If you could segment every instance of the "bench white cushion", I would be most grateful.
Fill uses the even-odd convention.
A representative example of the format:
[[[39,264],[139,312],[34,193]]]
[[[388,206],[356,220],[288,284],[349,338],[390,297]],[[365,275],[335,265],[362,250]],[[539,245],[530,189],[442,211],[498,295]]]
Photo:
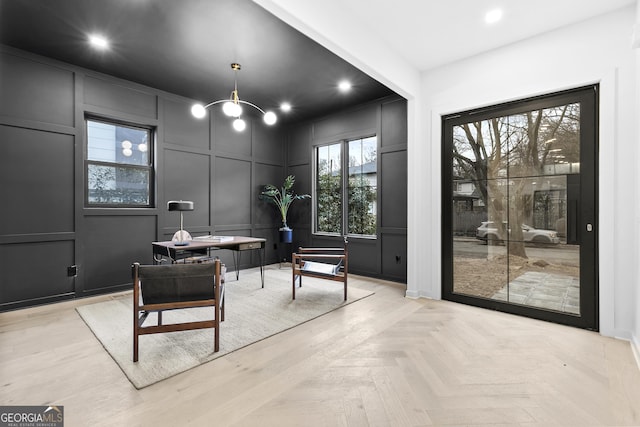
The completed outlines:
[[[305,261],[302,267],[302,271],[312,272],[313,273],[329,275],[334,276],[339,272],[340,264],[336,265],[318,262],[309,261]]]

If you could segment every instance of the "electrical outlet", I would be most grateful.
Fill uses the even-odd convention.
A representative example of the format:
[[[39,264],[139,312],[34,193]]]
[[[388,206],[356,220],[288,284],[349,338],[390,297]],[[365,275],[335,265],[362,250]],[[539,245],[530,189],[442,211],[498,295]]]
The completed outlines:
[[[67,268],[67,273],[68,277],[76,277],[77,275],[77,269],[78,271],[77,265],[72,265]]]

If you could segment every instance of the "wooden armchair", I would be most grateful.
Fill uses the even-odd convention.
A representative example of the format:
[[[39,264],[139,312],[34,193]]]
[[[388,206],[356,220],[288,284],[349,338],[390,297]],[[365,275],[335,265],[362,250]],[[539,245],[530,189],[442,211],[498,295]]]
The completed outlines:
[[[220,260],[216,259],[213,263],[154,265],[141,265],[137,263],[132,264],[133,289],[133,361],[138,362],[138,347],[140,335],[208,328],[214,328],[214,352],[219,351],[219,334],[220,322],[224,320],[224,284],[221,274],[222,266]],[[213,308],[212,313],[212,320],[208,320],[170,324],[162,324],[162,313],[166,310],[182,309],[209,306]],[[151,312],[157,312],[158,325],[148,326],[142,326]]]
[[[292,299],[295,300],[296,286],[302,287],[302,277],[307,276],[342,282],[344,286],[344,299],[346,302],[347,296],[348,262],[348,242],[345,236],[343,248],[307,248],[299,247],[297,252],[292,254]]]

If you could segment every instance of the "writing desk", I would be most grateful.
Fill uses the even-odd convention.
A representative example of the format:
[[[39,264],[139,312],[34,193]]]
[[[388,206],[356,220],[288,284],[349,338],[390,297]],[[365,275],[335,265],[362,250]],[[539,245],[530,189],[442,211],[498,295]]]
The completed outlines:
[[[264,268],[266,239],[260,238],[237,236],[232,236],[232,239],[227,241],[215,241],[211,239],[202,240],[198,239],[189,241],[187,245],[177,245],[172,241],[168,241],[152,242],[153,254],[153,258],[155,262],[161,262],[164,257],[168,257],[172,262],[195,254],[208,255],[211,249],[230,249],[233,253],[234,266],[237,280],[239,279],[239,270],[237,266],[240,262],[242,252],[249,250],[258,250],[260,261],[260,270],[262,286],[264,288]]]

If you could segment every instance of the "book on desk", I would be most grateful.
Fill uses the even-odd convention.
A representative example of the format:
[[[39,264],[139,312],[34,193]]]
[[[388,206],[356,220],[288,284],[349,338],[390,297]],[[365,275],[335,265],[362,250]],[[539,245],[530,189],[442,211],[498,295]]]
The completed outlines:
[[[226,242],[233,241],[235,237],[231,236],[219,236],[208,235],[204,236],[198,236],[193,238],[194,241],[207,242]]]

